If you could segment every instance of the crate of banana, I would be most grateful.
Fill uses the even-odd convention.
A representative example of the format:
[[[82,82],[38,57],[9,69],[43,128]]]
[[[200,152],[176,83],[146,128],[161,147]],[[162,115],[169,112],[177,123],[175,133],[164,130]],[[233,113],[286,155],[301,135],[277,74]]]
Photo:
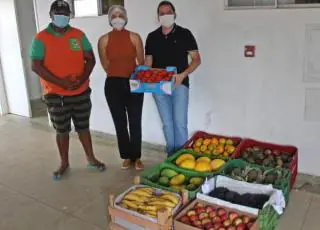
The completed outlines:
[[[172,225],[172,218],[178,211],[182,204],[182,197],[177,194],[142,185],[133,186],[123,193],[116,197],[114,201],[111,200],[112,206],[109,210],[111,217],[113,223],[123,227],[125,229],[170,229]]]

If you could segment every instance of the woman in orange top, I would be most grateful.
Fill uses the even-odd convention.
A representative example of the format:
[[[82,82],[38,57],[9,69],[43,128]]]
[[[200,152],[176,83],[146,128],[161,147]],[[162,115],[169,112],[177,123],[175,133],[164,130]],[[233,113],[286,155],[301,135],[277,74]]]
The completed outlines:
[[[110,26],[114,27],[112,31],[102,36],[99,40],[98,46],[101,63],[107,75],[105,86],[105,94],[114,123],[118,141],[118,146],[121,158],[124,160],[122,164],[122,169],[127,169],[134,165],[137,170],[142,170],[144,167],[140,160],[141,156],[142,127],[141,123],[144,94],[130,93],[129,78],[131,74],[135,70],[136,66],[144,63],[144,53],[142,41],[139,35],[125,29],[128,20],[126,10],[121,6],[115,5],[110,8],[108,13]],[[129,122],[129,131],[128,129]]]

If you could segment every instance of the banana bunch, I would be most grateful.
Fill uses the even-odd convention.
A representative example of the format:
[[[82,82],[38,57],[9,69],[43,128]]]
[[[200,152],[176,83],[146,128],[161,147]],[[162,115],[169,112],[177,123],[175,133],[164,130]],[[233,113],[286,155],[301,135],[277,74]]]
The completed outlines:
[[[167,210],[170,216],[171,216],[174,208],[179,204],[180,200],[177,196],[169,192],[165,192],[159,195],[155,194],[155,189],[151,188],[144,187],[142,188],[138,188],[126,194],[120,204],[121,207],[127,209],[138,212],[145,215],[153,218],[157,217],[157,212],[161,210]]]

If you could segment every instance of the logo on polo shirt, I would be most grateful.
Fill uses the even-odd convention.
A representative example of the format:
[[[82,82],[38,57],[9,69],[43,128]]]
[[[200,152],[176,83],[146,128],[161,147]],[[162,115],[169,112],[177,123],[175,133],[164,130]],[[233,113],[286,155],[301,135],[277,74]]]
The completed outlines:
[[[70,46],[71,50],[75,51],[79,51],[81,50],[81,46],[79,40],[74,38],[71,38],[69,41]]]

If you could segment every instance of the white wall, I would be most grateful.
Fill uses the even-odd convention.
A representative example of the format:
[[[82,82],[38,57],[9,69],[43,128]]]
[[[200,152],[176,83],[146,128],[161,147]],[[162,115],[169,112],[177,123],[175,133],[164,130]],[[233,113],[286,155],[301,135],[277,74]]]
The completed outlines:
[[[23,58],[23,62],[28,86],[29,95],[31,100],[38,99],[42,96],[40,83],[39,79],[33,72],[31,68],[30,62],[29,55],[28,55],[31,42],[33,38],[37,31],[36,26],[34,9],[33,4],[33,0],[15,0],[16,4],[17,15],[17,19],[19,27],[19,32],[21,44],[21,53]]]
[[[7,101],[10,113],[29,117],[31,114],[29,104],[29,98],[26,81],[21,52],[20,42],[16,14],[15,5],[13,0],[1,0],[0,3],[0,55],[2,72],[4,83],[5,84]]]
[[[249,137],[286,144],[292,144],[298,146],[300,151],[300,171],[313,174],[320,175],[318,148],[320,136],[320,123],[309,123],[304,121],[305,96],[305,88],[311,85],[303,83],[303,71],[305,32],[306,24],[320,22],[319,9],[224,11],[224,0],[203,0],[199,1],[189,0],[172,0],[178,11],[178,23],[191,29],[197,38],[204,63],[192,77],[189,122],[190,133],[198,130]],[[94,71],[91,83],[93,90],[93,104],[92,125],[93,129],[110,133],[115,133],[103,92],[105,76],[99,63]],[[126,0],[125,4],[129,14],[129,28],[140,33],[143,38],[151,31],[156,28],[156,6],[159,1],[141,0]],[[143,139],[150,142],[164,144],[159,117],[154,103],[149,94],[145,101],[143,119]],[[110,29],[106,17],[73,19],[72,24],[84,30],[88,35],[95,47],[99,37]],[[49,2],[38,0],[40,26],[44,27],[49,21],[48,14]],[[243,57],[244,45],[253,44],[257,46],[257,58],[250,60]]]

